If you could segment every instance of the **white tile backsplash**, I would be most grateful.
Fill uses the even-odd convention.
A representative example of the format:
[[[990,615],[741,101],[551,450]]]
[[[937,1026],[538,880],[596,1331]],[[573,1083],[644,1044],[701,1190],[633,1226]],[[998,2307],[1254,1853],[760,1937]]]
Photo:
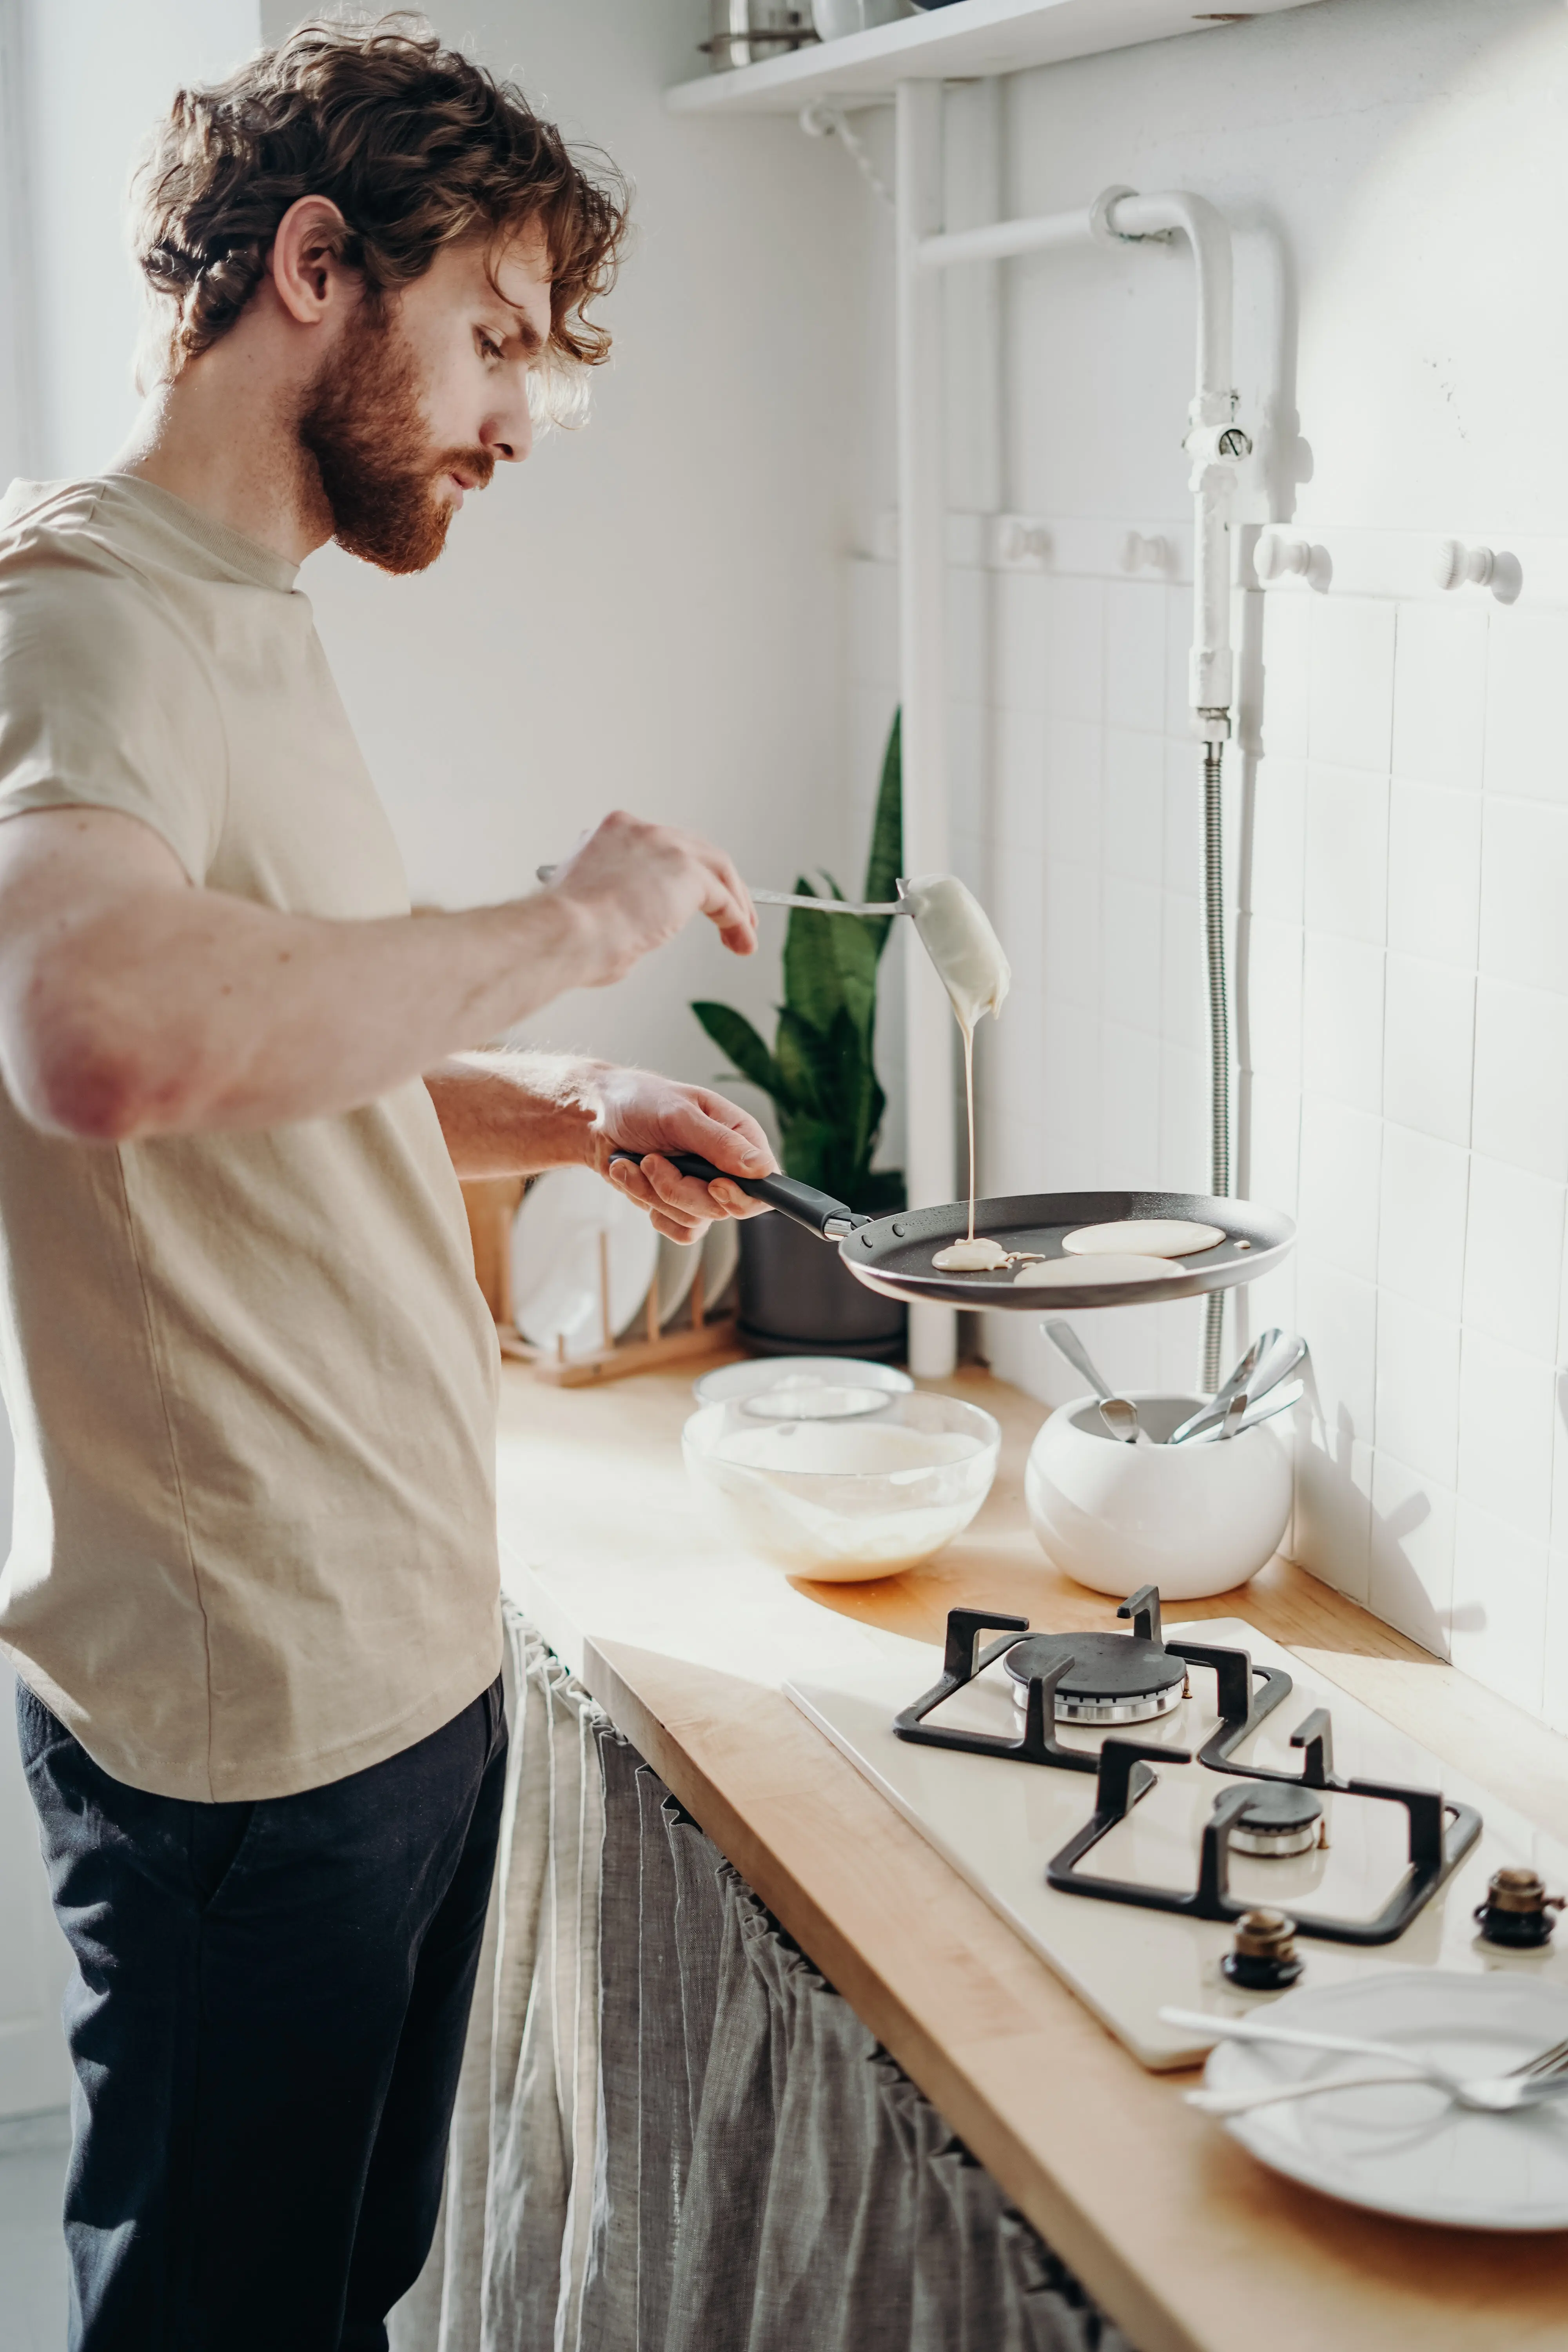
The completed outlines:
[[[1327,1097],[1306,1093],[1301,1097],[1299,1218],[1302,1246],[1327,1263],[1372,1283],[1378,1271],[1378,1238],[1383,1121]]]
[[[1556,709],[1568,662],[1568,615],[1473,594],[1396,602],[1292,585],[1237,597],[1245,695],[1224,767],[1237,1181],[1298,1221],[1299,1246],[1285,1265],[1231,1300],[1226,1353],[1271,1320],[1302,1329],[1311,1344],[1311,1402],[1299,1412],[1291,1549],[1312,1570],[1489,1685],[1568,1729],[1568,758]],[[1209,1144],[1201,764],[1186,713],[1189,587],[1047,572],[972,576],[952,596],[953,854],[977,869],[1016,967],[1015,1000],[982,1062],[984,1184],[1207,1186]],[[894,683],[896,604],[887,566],[854,565],[849,721],[858,763],[872,777]],[[1194,1383],[1202,1307],[1087,1315],[1084,1337],[1116,1381],[1173,1390]],[[1043,1400],[1076,1388],[1028,1318],[988,1318],[993,1361]]]
[[[1465,1257],[1463,1318],[1468,1330],[1521,1349],[1527,1355],[1544,1360],[1553,1356],[1557,1341],[1565,1195],[1563,1183],[1476,1154],[1471,1155]]]
[[[1098,722],[1047,717],[1043,741],[1044,774],[1044,842],[1051,856],[1096,866],[1101,853],[1103,814],[1101,789],[1102,730]]]
[[[1314,1409],[1329,1429],[1350,1440],[1371,1442],[1374,1427],[1376,1339],[1378,1296],[1374,1285],[1329,1265],[1302,1248],[1299,1255],[1297,1292],[1301,1329],[1310,1344]]]
[[[1554,1449],[1555,1367],[1467,1328],[1461,1349],[1458,1491],[1503,1523],[1545,1546],[1551,1534]]]
[[[1107,725],[1103,745],[1103,853],[1107,872],[1159,889],[1163,878],[1165,795],[1165,742],[1158,733],[1138,733],[1123,726]]]
[[[1304,845],[1306,815],[1306,767],[1300,761],[1269,757],[1257,761],[1252,793],[1251,853],[1243,901],[1253,914],[1300,925],[1304,916]]]
[[[1489,792],[1568,805],[1568,740],[1563,719],[1563,680],[1568,669],[1568,613],[1524,608],[1497,612],[1491,625],[1485,730],[1485,782]]]
[[[1448,1654],[1458,1501],[1452,1487],[1428,1476],[1385,1451],[1380,1441],[1373,1469],[1369,1604],[1382,1616],[1441,1657]]]
[[[1458,1477],[1461,1334],[1458,1318],[1444,1318],[1417,1301],[1384,1290],[1380,1295],[1377,1312],[1375,1444],[1380,1454],[1386,1450],[1428,1477],[1452,1486]]]
[[[1549,1552],[1545,1541],[1527,1537],[1461,1494],[1458,1504],[1452,1599],[1451,1654],[1455,1664],[1521,1706],[1541,1713],[1542,1707]]]
[[[1415,782],[1475,788],[1479,784],[1487,708],[1488,613],[1480,604],[1411,604],[1397,614],[1392,763],[1395,776]]]
[[[1391,763],[1395,626],[1394,606],[1365,599],[1317,597],[1310,601],[1310,667],[1307,750],[1312,761],[1388,774]]]
[[[1158,1039],[1161,1024],[1163,895],[1158,888],[1108,873],[1104,878],[1101,918],[1103,1008],[1106,1018]]]
[[[1165,719],[1165,656],[1166,593],[1159,583],[1109,583],[1104,593],[1104,717],[1109,726],[1142,730],[1158,739],[1163,735]],[[1186,632],[1184,627],[1181,640],[1184,650]]]
[[[1384,1291],[1423,1301],[1430,1312],[1458,1322],[1463,1302],[1469,1157],[1460,1146],[1388,1122],[1383,1128],[1377,1279]]]
[[[1384,955],[1381,948],[1362,940],[1309,931],[1305,939],[1302,1020],[1302,1082],[1305,1088],[1373,1114],[1381,1110],[1383,1087]]]
[[[1047,722],[1044,712],[1024,706],[1002,706],[995,713],[994,726],[993,804],[995,837],[1011,850],[1017,848],[1037,855],[1047,846]]]
[[[1494,795],[1489,791],[1483,799],[1479,969],[1490,976],[1567,995],[1568,988],[1568,806]]]
[[[1300,926],[1256,917],[1247,926],[1244,954],[1237,967],[1245,973],[1246,1019],[1237,1023],[1237,1048],[1245,1066],[1296,1087],[1301,1083],[1302,1057],[1304,934]],[[1192,929],[1201,955],[1204,937],[1201,913],[1195,907]]]
[[[1366,772],[1338,770],[1313,763],[1307,770],[1306,799],[1304,919],[1314,932],[1341,934],[1382,947],[1386,940],[1389,795],[1387,778]]]
[[[1479,790],[1412,782],[1396,775],[1391,786],[1387,863],[1387,937],[1390,950],[1468,971],[1476,968],[1480,909],[1481,795]]]
[[[1482,976],[1477,988],[1472,1139],[1476,1151],[1561,1181],[1568,1179],[1568,999]]]
[[[1102,583],[1095,580],[1046,578],[1043,680],[1047,709],[1058,717],[1086,719],[1101,719],[1104,657]]]
[[[1309,706],[1311,669],[1311,627],[1316,600],[1309,596],[1275,593],[1261,597],[1262,687],[1258,723],[1260,749],[1269,757],[1304,758],[1309,749]]]
[[[1469,1136],[1473,1047],[1475,981],[1469,972],[1392,953],[1387,959],[1384,1038],[1383,1106],[1387,1117],[1396,1123],[1463,1145]]]

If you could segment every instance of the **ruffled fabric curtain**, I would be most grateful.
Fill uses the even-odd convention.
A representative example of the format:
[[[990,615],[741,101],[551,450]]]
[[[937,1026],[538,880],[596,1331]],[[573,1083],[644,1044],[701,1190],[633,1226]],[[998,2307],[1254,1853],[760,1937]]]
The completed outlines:
[[[441,2227],[426,2273],[391,2319],[392,2352],[1130,2352],[1127,2346],[949,2129],[589,1697],[516,1613],[509,1618],[509,1702],[514,1735],[500,1857],[452,2141]]]

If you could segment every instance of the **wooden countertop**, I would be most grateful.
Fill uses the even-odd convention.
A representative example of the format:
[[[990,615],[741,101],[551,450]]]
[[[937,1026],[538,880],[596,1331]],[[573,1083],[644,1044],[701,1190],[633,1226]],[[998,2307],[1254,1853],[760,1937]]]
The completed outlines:
[[[678,1436],[690,1404],[689,1374],[653,1374],[605,1388],[558,1391],[508,1365],[501,1402],[500,1520],[508,1589],[766,1904],[1142,2352],[1384,2352],[1408,2345],[1430,2352],[1568,2352],[1568,2240],[1430,2230],[1358,2212],[1277,2178],[1179,2097],[1190,2076],[1149,2074],[781,1693],[782,1680],[873,1642],[879,1628],[938,1642],[951,1605],[1003,1606],[1056,1628],[1105,1623],[1106,1602],[1055,1574],[1038,1552],[1023,1510],[1023,1465],[1043,1408],[980,1372],[939,1384],[986,1405],[1005,1430],[1001,1470],[976,1524],[926,1570],[854,1587],[805,1583],[735,1554],[705,1522],[686,1485]],[[1244,1616],[1559,1835],[1568,1803],[1568,1744],[1286,1561],[1277,1559],[1242,1592],[1180,1607],[1183,1617]]]

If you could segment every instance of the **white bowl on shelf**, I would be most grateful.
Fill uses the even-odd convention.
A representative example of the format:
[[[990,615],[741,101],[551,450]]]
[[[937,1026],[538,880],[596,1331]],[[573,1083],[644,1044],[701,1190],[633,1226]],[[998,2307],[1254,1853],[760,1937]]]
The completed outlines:
[[[683,1432],[683,1452],[689,1479],[745,1547],[793,1575],[830,1581],[866,1580],[899,1572],[930,1558],[970,1524],[991,1489],[998,1457],[1001,1432],[991,1414],[959,1400],[911,1391],[889,1395],[877,1411],[842,1419],[759,1419],[737,1399],[704,1405],[688,1420]]]
[[[1026,1469],[1026,1502],[1034,1533],[1053,1566],[1091,1590],[1121,1596],[1144,1583],[1156,1585],[1166,1602],[1209,1597],[1241,1585],[1268,1562],[1284,1536],[1290,1512],[1292,1486],[1290,1454],[1271,1421],[1224,1441],[1126,1444],[1105,1430],[1095,1397],[1075,1399],[1051,1413],[1034,1442]],[[1195,1396],[1133,1394],[1142,1423],[1152,1439],[1163,1440],[1203,1401]]]

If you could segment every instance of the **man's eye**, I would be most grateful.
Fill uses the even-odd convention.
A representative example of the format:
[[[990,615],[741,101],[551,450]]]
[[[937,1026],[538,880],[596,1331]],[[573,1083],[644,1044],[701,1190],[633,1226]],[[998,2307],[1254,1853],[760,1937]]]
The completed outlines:
[[[488,359],[499,361],[502,356],[501,347],[494,339],[481,331],[477,337],[482,354]]]

